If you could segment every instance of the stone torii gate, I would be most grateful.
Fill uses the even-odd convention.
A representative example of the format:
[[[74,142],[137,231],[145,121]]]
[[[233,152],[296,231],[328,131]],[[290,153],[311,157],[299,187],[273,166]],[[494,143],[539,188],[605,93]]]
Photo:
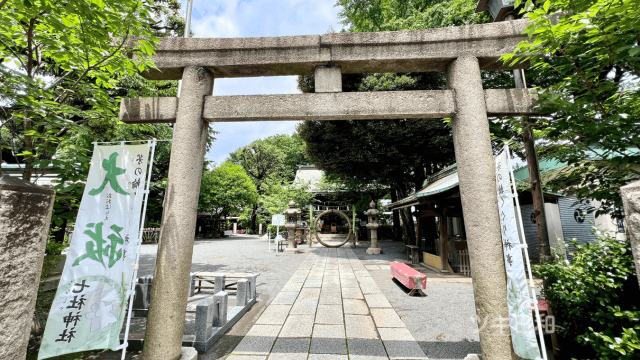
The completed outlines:
[[[120,119],[126,123],[175,123],[175,129],[168,184],[145,342],[144,359],[177,360],[180,356],[194,240],[197,208],[207,132],[209,122],[235,121],[430,118],[451,117],[460,184],[461,198],[467,231],[477,316],[486,329],[479,334],[484,360],[512,359],[511,339],[508,327],[503,337],[487,334],[492,325],[508,318],[506,280],[496,194],[495,173],[487,115],[532,115],[536,96],[525,89],[483,90],[480,70],[511,70],[498,59],[501,55],[512,52],[516,45],[527,37],[522,33],[527,24],[524,20],[415,31],[364,33],[345,33],[309,36],[209,39],[187,38],[162,38],[153,60],[159,70],[142,74],[152,80],[182,80],[181,98],[122,99]],[[446,71],[448,90],[388,92],[342,93],[341,73],[421,72]],[[301,75],[315,74],[316,93],[287,95],[212,96],[214,78]]]

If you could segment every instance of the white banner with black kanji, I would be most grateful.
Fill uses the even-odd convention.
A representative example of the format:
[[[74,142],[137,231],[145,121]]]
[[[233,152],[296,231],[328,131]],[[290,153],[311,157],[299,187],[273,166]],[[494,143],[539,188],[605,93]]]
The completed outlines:
[[[517,226],[514,199],[517,195],[513,191],[511,183],[511,170],[508,158],[508,147],[505,146],[505,150],[495,158],[496,174],[496,181],[503,249],[507,279],[507,292],[510,326],[512,341],[515,353],[523,359],[541,359],[540,351],[536,337],[532,314],[532,302],[528,288],[522,251],[524,242],[520,239]]]
[[[38,358],[42,359],[69,353],[97,349],[116,349],[120,344],[119,335],[125,318],[128,290],[133,277],[147,169],[151,144],[137,145],[119,145],[112,146],[95,146],[88,178],[76,220],[71,244],[68,250],[65,266],[49,315]]]

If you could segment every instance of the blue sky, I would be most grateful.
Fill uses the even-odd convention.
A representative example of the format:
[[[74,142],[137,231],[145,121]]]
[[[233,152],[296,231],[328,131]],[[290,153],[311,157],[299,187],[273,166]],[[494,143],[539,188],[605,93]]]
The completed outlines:
[[[322,34],[332,29],[339,32],[341,28],[338,17],[339,8],[333,7],[337,0],[234,0],[216,1],[194,0],[192,20],[192,30],[195,37],[203,38],[258,37]],[[225,160],[229,153],[258,139],[278,134],[290,134],[295,131],[296,121],[273,121],[269,122],[234,123],[211,123],[212,128],[220,132],[207,158],[219,164]],[[279,94],[298,93],[295,77],[257,77],[259,78],[215,79],[214,96],[232,95]],[[186,11],[186,0],[182,8]]]

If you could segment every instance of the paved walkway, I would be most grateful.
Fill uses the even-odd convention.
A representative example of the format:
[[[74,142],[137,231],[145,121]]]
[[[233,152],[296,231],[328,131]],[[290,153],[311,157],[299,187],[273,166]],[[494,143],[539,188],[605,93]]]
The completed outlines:
[[[354,360],[377,359],[428,359],[366,269],[350,248],[319,248],[313,250],[228,358],[232,360],[255,360],[302,359],[317,360],[350,359]]]

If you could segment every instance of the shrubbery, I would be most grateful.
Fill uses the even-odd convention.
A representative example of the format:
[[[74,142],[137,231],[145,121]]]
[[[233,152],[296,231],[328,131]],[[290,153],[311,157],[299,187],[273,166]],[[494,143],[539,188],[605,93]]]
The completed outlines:
[[[640,359],[640,312],[638,306],[640,291],[630,243],[626,241],[620,241],[603,235],[593,243],[582,245],[573,242],[577,249],[573,254],[573,261],[569,262],[557,254],[551,263],[534,266],[533,270],[546,282],[543,294],[552,308],[556,319],[557,331],[563,359],[575,358],[580,359]]]

